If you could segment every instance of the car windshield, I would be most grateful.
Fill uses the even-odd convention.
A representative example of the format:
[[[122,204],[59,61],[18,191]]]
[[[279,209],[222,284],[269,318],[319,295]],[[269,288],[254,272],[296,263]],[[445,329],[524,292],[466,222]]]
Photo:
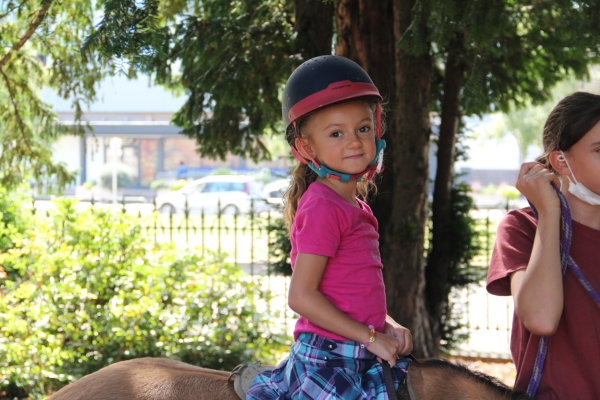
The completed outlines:
[[[201,191],[203,191],[202,190],[206,184],[202,182],[198,183],[193,183],[185,186],[179,190],[181,193],[186,194],[190,194],[194,192]]]

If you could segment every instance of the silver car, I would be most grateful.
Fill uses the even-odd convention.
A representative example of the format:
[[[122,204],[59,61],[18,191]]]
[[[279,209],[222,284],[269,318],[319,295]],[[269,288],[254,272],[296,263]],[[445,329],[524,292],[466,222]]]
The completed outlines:
[[[187,204],[188,210],[193,213],[198,213],[203,211],[208,214],[218,213],[220,205],[221,213],[230,214],[246,214],[250,212],[252,200],[255,212],[260,212],[266,210],[266,195],[263,189],[263,184],[252,176],[236,175],[215,175],[198,179],[175,191],[161,195],[156,197],[156,206],[159,211],[165,213],[183,213]]]

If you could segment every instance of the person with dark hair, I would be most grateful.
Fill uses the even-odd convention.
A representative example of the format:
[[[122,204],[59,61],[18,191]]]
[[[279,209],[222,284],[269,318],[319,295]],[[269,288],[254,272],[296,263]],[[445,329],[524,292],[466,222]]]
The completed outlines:
[[[412,345],[411,333],[388,316],[377,232],[377,221],[364,201],[372,185],[371,179],[382,170],[384,142],[382,138],[381,96],[368,75],[357,63],[339,56],[320,56],[307,61],[298,67],[287,80],[283,95],[283,117],[286,135],[292,153],[299,162],[293,174],[291,185],[285,195],[284,218],[290,232],[292,274],[288,298],[289,307],[300,315],[294,330],[294,341],[289,357],[273,370],[263,372],[251,383],[246,399],[375,399],[382,400],[388,398],[382,360],[390,364],[388,386],[397,390],[405,374],[408,362],[398,357],[410,353]]]
[[[551,112],[544,126],[543,137],[544,154],[535,162],[524,162],[519,173],[517,187],[530,203],[530,207],[509,212],[500,223],[488,273],[487,290],[494,295],[512,295],[514,302],[514,314],[511,342],[511,350],[517,371],[515,387],[543,400],[566,399],[600,399],[600,385],[597,380],[600,375],[600,297],[600,270],[598,262],[600,258],[600,96],[591,93],[577,92],[561,100]]]

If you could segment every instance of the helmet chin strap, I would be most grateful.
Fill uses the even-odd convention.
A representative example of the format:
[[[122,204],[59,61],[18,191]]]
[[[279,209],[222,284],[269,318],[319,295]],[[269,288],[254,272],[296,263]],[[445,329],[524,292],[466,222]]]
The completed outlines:
[[[386,144],[385,140],[381,140],[381,107],[379,102],[376,107],[376,119],[377,123],[376,130],[376,153],[375,157],[369,164],[365,170],[357,174],[347,174],[333,170],[325,166],[320,164],[306,151],[304,151],[309,159],[309,161],[299,153],[294,144],[292,144],[291,149],[292,155],[303,164],[305,164],[321,178],[328,178],[340,180],[342,182],[348,182],[352,180],[360,181],[364,175],[368,173],[367,179],[372,180],[375,174],[382,172],[384,168],[383,163],[383,155]],[[296,135],[298,135],[296,120],[292,121]],[[301,147],[305,146],[298,140],[294,143],[299,143]]]
[[[293,145],[291,148],[292,153],[296,159],[305,164],[321,178],[329,178],[339,180],[342,182],[348,182],[352,180],[360,181],[364,175],[368,173],[367,178],[369,180],[373,179],[374,175],[383,171],[383,155],[386,144],[385,140],[377,139],[376,142],[376,155],[364,171],[357,174],[348,174],[336,171],[316,162],[310,155],[308,156],[312,159],[309,161],[302,157],[295,147]]]

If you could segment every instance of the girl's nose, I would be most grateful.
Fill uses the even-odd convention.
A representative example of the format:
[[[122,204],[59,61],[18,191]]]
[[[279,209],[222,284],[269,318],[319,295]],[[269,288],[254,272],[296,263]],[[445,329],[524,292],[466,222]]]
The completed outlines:
[[[347,146],[350,148],[358,148],[362,147],[362,143],[357,133],[356,132],[351,134],[348,137],[348,141]]]

